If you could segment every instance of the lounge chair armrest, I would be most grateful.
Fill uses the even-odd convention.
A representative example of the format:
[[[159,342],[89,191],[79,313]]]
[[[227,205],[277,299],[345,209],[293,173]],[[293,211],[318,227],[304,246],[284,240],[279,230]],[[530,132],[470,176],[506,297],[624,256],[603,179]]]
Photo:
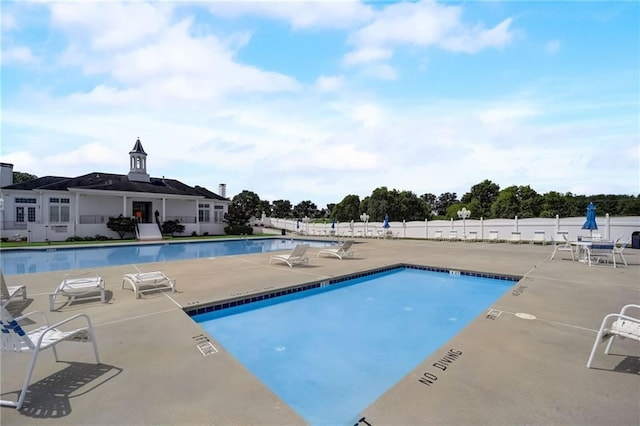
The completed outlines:
[[[33,316],[35,314],[39,314],[43,316],[46,324],[49,325],[48,317],[47,317],[45,312],[39,311],[32,311],[24,314],[14,318],[15,321],[19,321],[26,318]]]
[[[627,309],[632,308],[640,309],[640,305],[634,304],[628,304],[623,307],[620,313],[621,315],[625,315],[626,313]]]
[[[610,319],[622,319],[638,323],[640,323],[640,318],[631,317],[627,315],[625,315],[621,313],[613,313],[605,316],[602,322],[603,325],[607,323]]]
[[[89,329],[92,329],[92,325],[89,317],[85,314],[77,314],[70,317],[48,326],[42,333],[39,338],[37,342],[37,346],[39,347],[42,341],[48,332],[55,330],[58,326],[63,325],[70,322],[83,317],[86,319]]]

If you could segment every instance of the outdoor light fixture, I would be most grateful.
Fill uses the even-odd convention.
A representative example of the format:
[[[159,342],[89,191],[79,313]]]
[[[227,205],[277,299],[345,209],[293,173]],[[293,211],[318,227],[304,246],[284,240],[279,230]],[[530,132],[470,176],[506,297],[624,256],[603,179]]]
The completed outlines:
[[[457,211],[457,216],[463,220],[463,235],[467,236],[466,235],[466,219],[471,215],[471,211],[466,209],[466,207],[461,208],[463,209]]]
[[[364,223],[364,236],[368,235],[367,234],[367,227],[368,221],[370,217],[368,214],[364,213],[361,216],[360,214],[360,218]]]

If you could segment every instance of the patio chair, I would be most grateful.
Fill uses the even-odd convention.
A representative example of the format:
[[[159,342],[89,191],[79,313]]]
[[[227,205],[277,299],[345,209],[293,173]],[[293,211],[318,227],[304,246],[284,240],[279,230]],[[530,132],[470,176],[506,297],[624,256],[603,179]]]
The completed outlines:
[[[433,238],[437,240],[441,240],[443,239],[443,235],[442,230],[436,230]]]
[[[172,294],[176,291],[175,284],[175,279],[171,279],[162,271],[143,272],[139,271],[137,273],[125,274],[123,278],[122,287],[123,289],[128,284],[134,292],[136,298],[140,298],[142,294],[159,291],[170,290]]]
[[[448,239],[454,241],[458,240],[457,230],[450,230]]]
[[[512,231],[511,233],[511,237],[509,241],[510,243],[514,243],[518,244],[521,243],[521,233],[516,231]]]
[[[614,243],[613,251],[614,253],[614,259],[615,261],[615,256],[618,255],[620,259],[625,264],[623,265],[628,266],[627,262],[623,254],[623,252],[627,246],[631,243],[631,240],[628,240],[619,245],[616,243]]]
[[[615,313],[606,315],[603,320],[599,329],[591,352],[586,367],[591,368],[597,347],[601,343],[608,339],[609,340],[605,349],[605,354],[609,354],[613,342],[616,337],[627,338],[640,342],[640,317],[632,317],[627,314],[627,310],[633,308],[640,309],[640,305],[630,304],[623,307],[620,313]]]
[[[86,272],[81,274],[66,274],[63,278],[62,282],[57,286],[54,292],[49,295],[49,299],[50,311],[54,311],[56,303],[69,303],[73,301],[80,300],[95,299],[100,298],[102,303],[106,303],[106,292],[104,280],[93,272]],[[63,296],[68,298],[63,302],[56,301],[58,296]]]
[[[318,252],[317,257],[319,257],[322,255],[334,256],[342,260],[345,257],[353,257],[355,253],[351,250],[351,246],[354,244],[354,240],[346,240],[340,247],[334,248],[327,248],[323,249]]]
[[[572,261],[575,261],[575,257],[574,250],[564,233],[562,234],[558,234],[555,236],[553,241],[554,245],[554,250],[550,259],[553,260],[555,256],[558,251],[568,251],[571,253]]]
[[[1,286],[0,284],[1,292],[1,302],[0,302],[3,307],[8,305],[12,300],[15,296],[21,295],[24,301],[27,297],[26,285],[11,286],[7,286],[5,280],[2,270],[0,268],[0,276]]]
[[[0,400],[0,405],[13,407],[18,409],[22,407],[39,352],[51,348],[56,361],[59,361],[56,349],[56,345],[64,341],[86,342],[91,341],[96,359],[96,363],[100,363],[96,341],[91,322],[88,316],[84,314],[78,314],[54,324],[49,324],[46,314],[39,312],[33,312],[14,318],[3,305],[1,309],[0,332],[1,352],[31,352],[32,354],[25,379],[17,401],[7,400]],[[45,324],[27,332],[19,323],[22,319],[32,316],[39,313],[44,317]],[[86,327],[65,331],[60,330],[59,327],[82,318],[88,323]]]
[[[295,265],[308,263],[308,258],[304,255],[310,246],[309,244],[298,244],[293,250],[290,254],[286,254],[272,255],[269,264],[270,264],[275,260],[281,261],[287,264],[290,268]]]
[[[616,268],[615,249],[615,244],[612,242],[607,242],[603,241],[595,242],[595,241],[591,243],[591,245],[586,247],[587,252],[588,263],[591,267],[593,262],[598,263],[602,261],[608,264],[611,260],[614,268]]]

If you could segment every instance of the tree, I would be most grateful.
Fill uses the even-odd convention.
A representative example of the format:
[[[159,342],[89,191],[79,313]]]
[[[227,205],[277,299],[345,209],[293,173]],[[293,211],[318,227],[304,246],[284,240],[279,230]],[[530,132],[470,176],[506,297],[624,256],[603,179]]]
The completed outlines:
[[[445,192],[441,194],[438,198],[437,203],[437,209],[438,215],[446,215],[449,207],[454,204],[458,202],[457,195],[456,193]]]
[[[331,213],[331,217],[338,221],[345,222],[358,219],[360,215],[360,199],[358,195],[347,195],[342,201],[335,205]]]
[[[434,194],[430,193],[426,193],[420,196],[420,198],[424,200],[427,205],[428,209],[428,213],[427,218],[429,218],[435,214],[437,214],[437,196]]]
[[[119,215],[118,217],[110,217],[107,223],[107,227],[111,230],[115,232],[119,235],[120,239],[124,239],[124,235],[131,233],[135,233],[135,226],[136,222],[134,218],[127,217],[123,217],[123,215]]]
[[[180,224],[178,220],[167,220],[169,221],[165,221],[162,225],[162,230],[163,234],[168,234],[174,237],[174,233],[180,233],[184,232],[185,228],[185,226],[181,224]]]
[[[499,185],[496,184],[489,180],[485,180],[473,186],[470,191],[462,196],[461,202],[466,205],[470,205],[475,199],[474,207],[474,211],[472,211],[472,217],[480,217],[489,218],[491,213],[491,206],[498,196],[500,189]]]
[[[318,210],[316,205],[310,201],[302,201],[294,207],[293,212],[293,216],[297,218],[309,217],[310,218],[316,217]]]
[[[281,218],[292,218],[292,206],[290,201],[286,200],[275,200],[272,204],[273,208],[272,209],[272,213],[274,217]]]
[[[501,191],[492,206],[491,212],[492,218],[513,218],[518,215],[520,208],[520,201],[517,192],[517,186],[510,186]]]
[[[244,212],[248,213],[250,217],[260,218],[262,214],[260,198],[255,192],[244,190],[238,194],[233,197],[232,202],[233,203],[241,207]]]
[[[562,217],[566,217],[568,212],[568,208],[567,201],[565,196],[555,191],[550,191],[542,196],[542,204],[540,213],[540,217],[551,218],[557,215]]]
[[[380,221],[384,220],[385,214],[389,215],[390,220],[397,219],[389,210],[389,201],[388,203],[389,193],[387,187],[379,187],[373,191],[370,197],[365,198],[367,205],[367,212],[370,217],[370,221]]]
[[[398,193],[397,200],[393,203],[399,205],[399,210],[397,218],[408,221],[422,220],[429,217],[431,213],[429,205],[421,198],[411,191],[403,191]]]
[[[261,200],[258,207],[262,215],[263,212],[267,218],[272,216],[272,207],[270,202],[266,200]]]
[[[249,224],[251,217],[254,217],[253,213],[247,205],[244,197],[239,197],[238,195],[233,197],[228,207],[228,212],[225,214],[224,221],[228,226],[225,227],[225,233],[232,235],[252,234],[253,229]]]
[[[14,171],[12,175],[13,177],[13,183],[15,184],[29,181],[35,179],[37,179],[37,176],[28,173],[16,171]]]

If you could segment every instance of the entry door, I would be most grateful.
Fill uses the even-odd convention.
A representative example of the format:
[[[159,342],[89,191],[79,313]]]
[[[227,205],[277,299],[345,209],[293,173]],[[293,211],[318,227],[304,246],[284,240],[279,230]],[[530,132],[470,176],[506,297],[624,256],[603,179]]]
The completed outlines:
[[[143,202],[133,201],[133,213],[134,217],[138,218],[140,223],[153,223],[152,218],[152,202]]]

